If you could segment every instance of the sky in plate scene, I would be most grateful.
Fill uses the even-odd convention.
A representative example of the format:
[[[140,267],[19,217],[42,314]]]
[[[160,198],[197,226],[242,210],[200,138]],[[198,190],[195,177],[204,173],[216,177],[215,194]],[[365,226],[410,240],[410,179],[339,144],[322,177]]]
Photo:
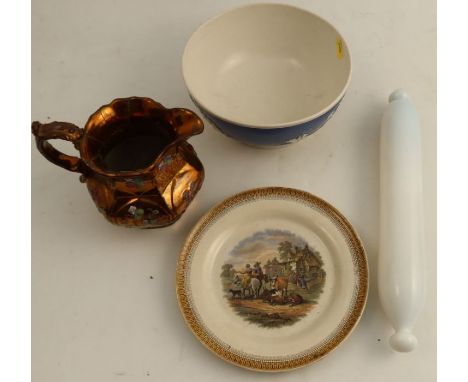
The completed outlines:
[[[226,262],[232,264],[237,267],[243,266],[248,263],[252,266],[257,261],[261,262],[262,267],[266,264],[267,260],[277,257],[279,261],[278,244],[284,241],[288,241],[297,246],[303,247],[307,244],[303,239],[288,231],[268,229],[266,230],[257,232],[239,242],[229,253]]]

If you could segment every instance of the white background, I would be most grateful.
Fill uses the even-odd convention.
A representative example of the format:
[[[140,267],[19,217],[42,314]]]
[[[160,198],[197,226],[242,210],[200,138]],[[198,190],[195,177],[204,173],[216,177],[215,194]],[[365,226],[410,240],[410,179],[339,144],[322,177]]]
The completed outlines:
[[[435,141],[436,137],[435,6],[433,1],[329,1],[288,1],[315,12],[334,24],[347,40],[353,57],[353,79],[340,109],[324,128],[306,140],[281,150],[267,151],[249,148],[226,138],[207,125],[204,133],[191,140],[205,166],[206,180],[196,200],[177,225],[159,230],[131,230],[112,226],[100,216],[78,176],[48,163],[32,145],[31,187],[32,197],[32,372],[34,381],[183,381],[248,380],[405,381],[435,381],[435,272]],[[364,316],[353,334],[341,347],[318,363],[287,374],[267,375],[244,370],[223,362],[202,347],[184,324],[175,298],[174,271],[178,253],[185,237],[198,218],[212,206],[233,193],[250,188],[269,185],[288,186],[306,190],[326,199],[347,216],[359,233],[368,252],[371,275],[369,300]],[[100,106],[114,98],[134,95],[149,96],[169,107],[193,107],[182,82],[180,63],[184,45],[193,30],[206,19],[246,1],[93,1],[35,0],[32,5],[32,120],[64,120],[83,126],[88,116]],[[375,274],[378,243],[378,145],[379,123],[389,92],[403,86],[412,97],[420,113],[423,137],[425,208],[427,248],[426,274],[427,278],[426,304],[414,331],[421,343],[415,352],[408,354],[393,353],[385,342],[392,331],[378,305]],[[59,144],[70,154],[74,149]]]

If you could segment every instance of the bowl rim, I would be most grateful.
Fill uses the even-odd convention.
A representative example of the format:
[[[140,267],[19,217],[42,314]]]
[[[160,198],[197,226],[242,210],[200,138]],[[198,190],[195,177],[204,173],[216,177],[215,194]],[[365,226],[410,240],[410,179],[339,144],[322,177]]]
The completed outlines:
[[[200,107],[206,112],[225,122],[244,127],[262,129],[277,129],[290,127],[310,122],[326,113],[339,103],[344,96],[348,88],[351,81],[353,69],[352,57],[349,46],[343,36],[334,25],[322,17],[306,9],[289,4],[277,3],[258,3],[242,5],[217,14],[207,20],[197,27],[190,36],[184,48],[182,59],[182,76],[191,98],[195,101],[196,105]],[[255,124],[247,123],[224,117],[214,111],[198,98],[196,96],[187,81],[186,64],[187,49],[194,36],[203,28],[215,20],[225,15],[245,8],[262,7],[271,7],[269,6],[278,7],[291,8],[306,13],[319,19],[332,28],[340,38],[348,53],[349,59],[349,68],[347,80],[341,91],[333,101],[319,111],[306,117],[283,123]]]

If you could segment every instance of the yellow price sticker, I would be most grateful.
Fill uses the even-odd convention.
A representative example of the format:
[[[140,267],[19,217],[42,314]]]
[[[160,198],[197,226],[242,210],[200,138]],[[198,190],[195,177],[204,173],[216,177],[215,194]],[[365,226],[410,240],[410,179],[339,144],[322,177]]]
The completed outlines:
[[[344,55],[343,43],[342,39],[338,37],[336,40],[337,56],[338,59],[342,59]]]

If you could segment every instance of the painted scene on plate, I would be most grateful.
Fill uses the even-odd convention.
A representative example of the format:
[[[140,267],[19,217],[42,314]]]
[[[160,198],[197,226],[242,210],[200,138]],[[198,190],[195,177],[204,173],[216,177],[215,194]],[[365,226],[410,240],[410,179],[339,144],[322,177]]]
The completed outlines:
[[[227,255],[227,259],[222,266],[221,273],[222,286],[227,300],[230,305],[241,317],[250,322],[266,328],[275,328],[294,324],[309,313],[318,302],[326,279],[326,274],[323,268],[323,263],[320,253],[299,236],[284,230],[268,229],[257,232],[238,243]]]

